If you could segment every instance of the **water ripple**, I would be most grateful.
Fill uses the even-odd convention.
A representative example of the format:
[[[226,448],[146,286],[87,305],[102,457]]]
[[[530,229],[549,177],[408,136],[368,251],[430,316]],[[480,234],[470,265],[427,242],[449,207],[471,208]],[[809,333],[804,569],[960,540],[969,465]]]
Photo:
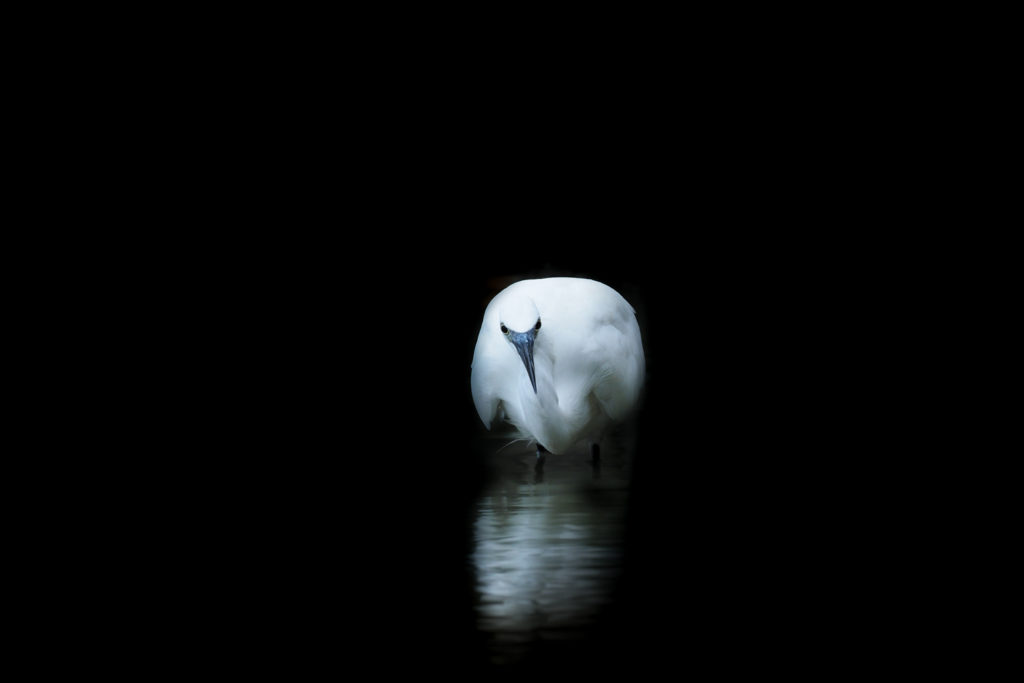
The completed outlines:
[[[475,547],[469,558],[476,577],[478,628],[488,635],[493,660],[500,663],[516,661],[527,655],[539,641],[553,642],[581,639],[611,599],[611,593],[621,568],[625,510],[628,491],[628,473],[621,457],[605,458],[599,473],[583,458],[549,456],[542,481],[522,477],[530,461],[527,453],[515,459],[506,457],[493,482],[479,498],[474,523]]]

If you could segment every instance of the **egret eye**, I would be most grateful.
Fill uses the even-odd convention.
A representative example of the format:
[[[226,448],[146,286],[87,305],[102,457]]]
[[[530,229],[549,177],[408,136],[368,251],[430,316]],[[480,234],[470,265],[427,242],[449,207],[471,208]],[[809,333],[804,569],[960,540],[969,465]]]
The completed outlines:
[[[508,328],[502,323],[500,326],[501,331],[503,334],[507,334],[508,332]]]
[[[541,321],[539,318],[535,325],[534,329],[538,331],[541,327]]]

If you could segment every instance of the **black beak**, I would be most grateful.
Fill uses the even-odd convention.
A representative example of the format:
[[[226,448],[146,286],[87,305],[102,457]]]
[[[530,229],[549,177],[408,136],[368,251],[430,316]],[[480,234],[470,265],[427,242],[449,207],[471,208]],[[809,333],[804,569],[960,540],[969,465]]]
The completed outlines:
[[[535,330],[531,330],[521,333],[511,332],[509,336],[521,359],[526,369],[534,391],[537,394],[534,364],[533,351],[534,340],[536,334]]]

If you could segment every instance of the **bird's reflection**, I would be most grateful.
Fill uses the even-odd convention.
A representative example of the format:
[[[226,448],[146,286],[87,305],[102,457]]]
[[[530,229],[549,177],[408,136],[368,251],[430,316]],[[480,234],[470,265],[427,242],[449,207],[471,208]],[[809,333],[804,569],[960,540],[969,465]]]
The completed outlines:
[[[625,509],[628,490],[628,469],[623,455],[605,459],[603,477],[587,454],[548,456],[542,469],[535,469],[529,452],[517,456],[504,453],[495,458],[495,476],[478,501],[474,523],[475,548],[471,556],[478,592],[477,625],[488,637],[492,657],[497,663],[518,661],[540,644],[583,638],[608,604],[621,567]]]

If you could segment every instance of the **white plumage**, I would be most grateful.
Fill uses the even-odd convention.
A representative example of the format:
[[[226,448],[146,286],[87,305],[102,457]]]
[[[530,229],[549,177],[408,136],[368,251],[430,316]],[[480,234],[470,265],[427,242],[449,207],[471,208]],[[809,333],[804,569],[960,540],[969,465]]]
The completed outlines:
[[[487,306],[472,363],[471,385],[475,408],[488,429],[503,418],[516,427],[522,436],[536,442],[553,453],[562,453],[581,440],[598,443],[608,427],[628,416],[637,404],[644,381],[645,363],[640,331],[633,308],[617,291],[595,280],[575,278],[552,278],[520,281],[501,291]]]

